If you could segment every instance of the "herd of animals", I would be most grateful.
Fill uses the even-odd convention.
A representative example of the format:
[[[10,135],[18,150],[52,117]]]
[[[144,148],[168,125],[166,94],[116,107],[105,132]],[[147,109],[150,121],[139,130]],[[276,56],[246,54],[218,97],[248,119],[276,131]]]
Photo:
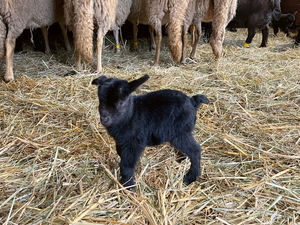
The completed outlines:
[[[199,43],[203,24],[210,21],[211,25],[205,24],[205,35],[209,36],[212,49],[217,59],[222,56],[222,45],[226,28],[248,28],[248,36],[244,45],[249,46],[257,29],[262,31],[262,40],[261,47],[266,47],[270,23],[277,34],[279,28],[289,35],[288,28],[295,22],[297,7],[293,13],[282,14],[279,0],[152,0],[27,0],[25,5],[22,0],[0,0],[0,60],[6,56],[6,71],[3,79],[7,82],[14,80],[13,69],[13,58],[16,40],[26,28],[41,28],[45,40],[46,52],[50,52],[47,27],[58,22],[61,28],[67,50],[71,50],[67,34],[67,29],[72,31],[76,58],[76,67],[81,68],[81,61],[92,62],[93,56],[93,36],[94,28],[97,28],[97,71],[101,72],[102,68],[101,57],[104,37],[109,30],[113,30],[116,42],[116,47],[119,51],[119,29],[126,20],[130,21],[133,26],[133,45],[137,45],[138,24],[149,25],[151,41],[151,48],[156,50],[154,62],[155,66],[159,64],[162,35],[162,25],[167,24],[168,36],[168,44],[173,60],[184,63],[186,59],[186,51],[189,27],[192,32],[192,50],[189,57],[195,58],[196,50]],[[300,43],[300,32],[296,39],[295,44]]]
[[[94,26],[97,30],[97,70],[100,74],[102,69],[101,58],[104,37],[109,30],[113,30],[116,42],[116,49],[120,49],[118,32],[120,27],[127,20],[133,24],[133,32],[134,46],[137,46],[138,23],[148,25],[151,39],[151,47],[156,51],[154,64],[159,64],[160,51],[162,38],[162,25],[168,24],[168,44],[173,60],[184,63],[186,58],[187,36],[189,29],[192,35],[192,50],[189,57],[194,58],[204,24],[206,36],[210,37],[210,44],[217,59],[221,57],[224,38],[226,28],[248,28],[248,36],[244,44],[247,48],[252,40],[257,29],[262,31],[262,42],[260,47],[266,47],[269,33],[269,26],[272,25],[276,35],[279,28],[288,35],[296,17],[296,12],[286,14],[282,13],[279,0],[136,0],[27,0],[24,5],[24,0],[0,0],[0,58],[4,58],[6,53],[6,71],[3,79],[7,82],[14,80],[13,69],[13,58],[16,40],[26,28],[42,28],[46,52],[50,52],[47,27],[58,22],[61,28],[66,45],[67,50],[71,49],[67,34],[67,29],[72,30],[74,43],[77,67],[81,68],[81,60],[91,62],[93,58],[93,38]],[[145,147],[169,142],[180,151],[181,160],[187,156],[191,162],[190,168],[184,179],[185,184],[193,183],[201,173],[200,168],[201,148],[192,135],[195,124],[197,108],[203,103],[209,103],[208,97],[201,95],[189,97],[179,91],[171,90],[162,90],[138,96],[131,95],[138,87],[148,80],[150,76],[146,75],[130,82],[120,79],[101,76],[93,80],[92,84],[98,85],[99,110],[101,122],[111,136],[115,139],[117,152],[121,158],[120,166],[121,182],[126,186],[134,185],[134,170],[137,162]],[[300,43],[300,30],[295,43]]]

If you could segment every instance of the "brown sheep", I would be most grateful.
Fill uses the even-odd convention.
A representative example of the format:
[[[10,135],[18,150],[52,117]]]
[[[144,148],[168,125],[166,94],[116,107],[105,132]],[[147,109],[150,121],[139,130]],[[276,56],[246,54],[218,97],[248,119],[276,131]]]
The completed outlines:
[[[94,27],[93,18],[94,13],[93,9],[94,3],[92,0],[64,0],[64,15],[66,20],[66,24],[70,27],[69,28],[73,33],[74,44],[75,48],[76,62],[76,66],[81,69],[81,59],[87,62],[93,62],[93,31]]]
[[[102,50],[104,37],[109,30],[115,30],[119,26],[124,23],[129,13],[130,6],[131,4],[131,0],[104,0],[65,0],[65,15],[67,23],[70,27],[73,32],[75,49],[76,59],[76,65],[79,69],[81,66],[81,56],[84,61],[92,62],[93,56],[93,24],[95,23],[97,26],[97,70],[99,73],[102,69]]]
[[[169,38],[168,42],[170,51],[175,62],[179,61],[182,56],[182,28],[185,18],[187,9],[190,1],[194,0],[133,0],[133,2],[130,14],[128,20],[133,23],[135,37],[137,33],[137,24],[139,23],[146,24],[150,25],[150,31],[151,39],[154,39],[153,33],[151,29],[153,28],[156,33],[156,52],[155,56],[154,65],[158,65],[159,63],[160,51],[162,38],[162,34],[161,25],[168,23],[168,30]],[[136,37],[134,39],[134,44],[136,44]],[[151,46],[153,49],[154,45]]]
[[[61,0],[27,0],[25,5],[23,0],[0,0],[0,59],[4,57],[6,50],[6,72],[4,78],[4,80],[8,82],[14,80],[13,69],[13,58],[16,39],[22,33],[25,28],[33,28],[44,27],[49,26],[58,21],[62,22],[64,21],[62,9],[63,6]],[[62,34],[66,36],[66,31]]]
[[[117,9],[116,13],[115,24],[112,25],[111,30],[113,30],[113,33],[115,38],[116,44],[115,49],[116,47],[116,52],[120,52],[119,34],[119,30],[120,26],[122,26],[127,18],[130,12],[130,9],[132,5],[132,0],[119,0],[118,2]]]
[[[217,59],[222,56],[222,46],[224,39],[225,33],[225,29],[227,25],[234,16],[236,11],[237,4],[237,0],[196,0],[196,12],[194,16],[193,23],[196,27],[197,33],[198,34],[195,39],[193,43],[193,48],[190,57],[195,59],[196,50],[198,43],[199,45],[201,30],[201,21],[206,22],[212,21],[213,27],[212,35],[210,40],[210,44],[212,48],[213,52]]]

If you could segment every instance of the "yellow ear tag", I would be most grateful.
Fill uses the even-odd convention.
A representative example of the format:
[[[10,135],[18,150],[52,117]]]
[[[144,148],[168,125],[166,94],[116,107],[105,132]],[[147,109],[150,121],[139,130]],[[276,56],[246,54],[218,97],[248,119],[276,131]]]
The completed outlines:
[[[251,45],[248,43],[244,43],[244,47],[248,47],[247,48]]]
[[[138,46],[138,42],[133,42],[134,47],[135,46]]]
[[[116,45],[115,48],[118,49],[120,48],[120,45]]]

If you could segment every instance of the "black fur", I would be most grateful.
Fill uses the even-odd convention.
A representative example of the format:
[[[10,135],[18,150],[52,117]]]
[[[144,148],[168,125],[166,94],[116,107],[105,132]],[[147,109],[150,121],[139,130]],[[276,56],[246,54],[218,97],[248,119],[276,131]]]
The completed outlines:
[[[276,5],[280,0],[250,0],[252,1],[244,0],[238,0],[238,4],[236,12],[236,16],[232,19],[228,25],[228,28],[244,28],[244,27],[248,28],[248,35],[245,43],[250,44],[256,32],[256,28],[262,31],[262,42],[260,47],[266,47],[268,38],[269,30],[269,25],[271,21],[272,17],[273,9],[274,11]]]
[[[99,109],[101,122],[106,128],[108,132],[114,139],[116,143],[117,152],[121,159],[120,163],[121,177],[121,181],[124,186],[129,186],[134,185],[134,172],[136,164],[146,146],[151,146],[160,144],[166,142],[170,142],[173,146],[190,159],[191,165],[189,172],[185,175],[184,182],[187,184],[194,182],[200,174],[200,160],[201,148],[194,138],[192,134],[195,125],[197,108],[203,103],[210,103],[205,95],[197,95],[189,97],[179,91],[171,90],[167,89],[148,93],[143,95],[135,96],[130,94],[150,78],[146,75],[138,79],[130,82],[119,79],[102,76],[92,81],[92,84],[98,85]]]
[[[272,23],[271,26],[272,26],[274,31],[274,35],[277,35],[279,29],[283,31],[288,37],[290,37],[289,30],[289,28],[293,26],[296,16],[297,12],[293,13],[283,14],[279,11],[275,10],[273,13]]]
[[[300,42],[300,30],[299,28],[298,34],[295,41],[295,46],[298,46]]]
[[[271,22],[274,15],[273,14],[274,10],[278,8],[280,11],[280,0],[238,0],[238,3],[235,17],[228,23],[227,29],[231,31],[236,30],[235,28],[248,28],[248,36],[244,43],[250,44],[252,41],[257,29],[262,32],[262,41],[260,47],[266,47],[268,39],[269,31],[269,26]],[[212,31],[211,27],[212,27],[211,23],[208,23],[203,26],[205,27],[204,32],[204,37],[209,40]]]

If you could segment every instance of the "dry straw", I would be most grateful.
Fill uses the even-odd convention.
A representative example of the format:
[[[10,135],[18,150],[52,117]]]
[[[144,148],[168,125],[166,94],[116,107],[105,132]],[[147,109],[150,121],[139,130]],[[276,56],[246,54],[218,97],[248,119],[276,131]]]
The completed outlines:
[[[48,55],[30,50],[16,54],[14,61],[16,80],[8,84],[0,82],[0,223],[5,225],[24,224],[127,224],[176,225],[189,224],[300,224],[300,51],[292,45],[293,41],[281,34],[277,37],[270,37],[268,48],[258,48],[261,36],[257,34],[250,48],[242,47],[247,32],[241,28],[237,33],[227,32],[224,44],[224,58],[215,63],[210,46],[202,43],[198,48],[196,60],[189,60],[186,65],[174,64],[165,44],[162,50],[161,67],[151,67],[155,53],[148,52],[148,40],[142,40],[138,54],[130,52],[129,41],[123,45],[123,52],[119,55],[113,54],[112,41],[108,39],[104,54],[104,75],[131,80],[149,73],[150,79],[137,93],[141,94],[165,88],[178,89],[190,95],[201,93],[207,95],[212,103],[202,106],[198,113],[195,136],[203,148],[202,159],[202,177],[195,183],[187,187],[181,183],[190,162],[185,161],[181,164],[176,163],[173,147],[168,144],[147,148],[136,171],[137,186],[133,192],[125,190],[118,182],[119,177],[118,158],[113,141],[99,123],[96,90],[90,83],[96,76],[93,65],[86,65],[85,70],[72,72],[75,60],[73,54],[64,52],[61,45],[57,44],[57,50]],[[1,61],[1,74],[4,74],[4,61]]]

